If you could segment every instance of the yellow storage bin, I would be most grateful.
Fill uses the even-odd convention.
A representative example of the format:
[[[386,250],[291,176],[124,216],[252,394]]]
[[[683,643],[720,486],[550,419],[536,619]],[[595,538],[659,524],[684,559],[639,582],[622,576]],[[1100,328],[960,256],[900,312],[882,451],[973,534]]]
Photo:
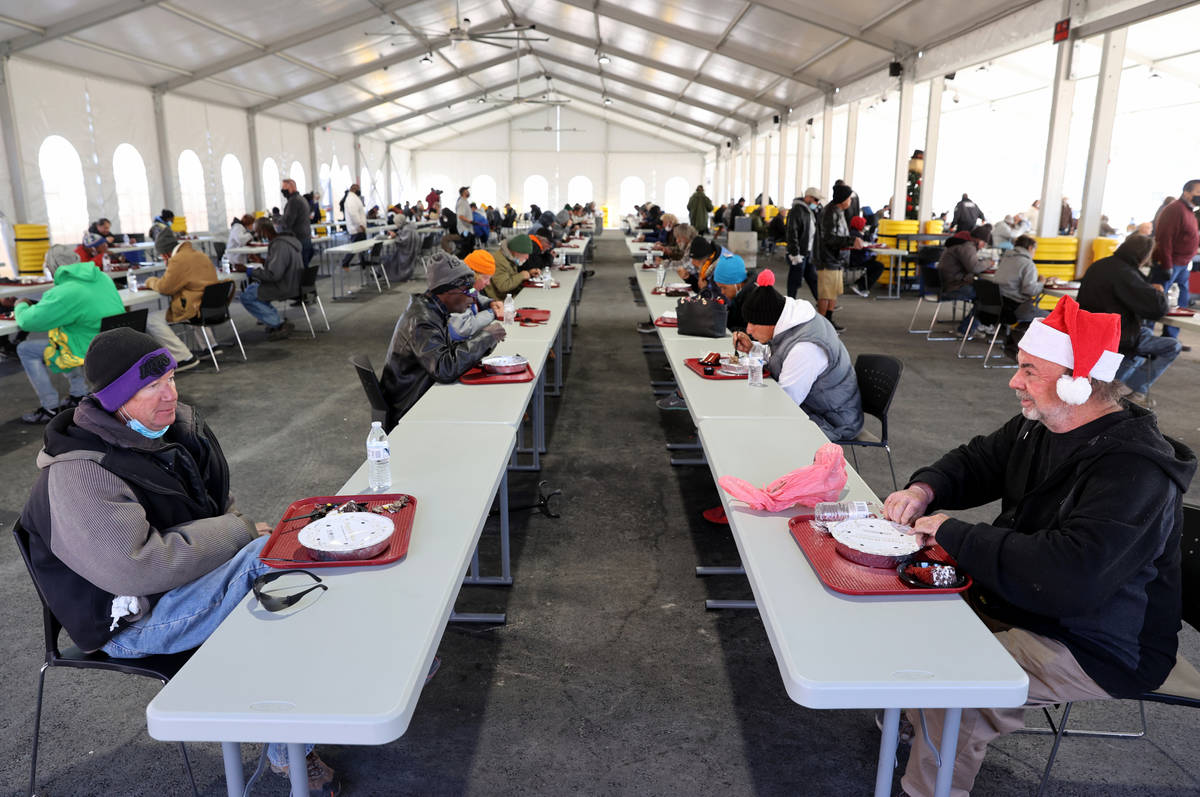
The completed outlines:
[[[46,253],[50,246],[48,226],[39,224],[14,224],[15,257],[18,274],[22,275],[42,273]]]
[[[171,226],[173,231],[177,233],[186,234],[187,232],[187,224],[186,217],[182,215],[178,215],[174,217]]]
[[[1092,240],[1092,262],[1096,261],[1114,254],[1118,246],[1118,241],[1114,239],[1100,237]]]
[[[889,248],[897,248],[909,251],[914,251],[919,248],[920,244],[907,240],[902,246],[898,244],[897,235],[915,234],[919,233],[919,221],[902,219],[881,219],[877,231],[877,238],[878,242]],[[880,284],[890,284],[891,268],[885,270],[881,276]]]
[[[607,205],[601,207],[603,218],[603,227],[608,229],[609,225],[609,209]]]
[[[944,230],[944,222],[940,219],[930,219],[925,222],[925,227],[924,232],[927,234],[941,234]]]

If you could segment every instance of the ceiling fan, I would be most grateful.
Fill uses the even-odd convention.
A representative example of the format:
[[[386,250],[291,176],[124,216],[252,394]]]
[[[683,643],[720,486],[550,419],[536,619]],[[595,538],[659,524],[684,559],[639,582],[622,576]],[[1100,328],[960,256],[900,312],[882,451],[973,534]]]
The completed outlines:
[[[460,42],[470,41],[488,44],[506,49],[513,49],[515,45],[509,45],[504,42],[537,41],[549,41],[548,37],[529,38],[523,36],[529,31],[535,30],[535,25],[519,25],[514,22],[501,29],[482,32],[471,32],[471,19],[460,16],[459,1],[455,0],[455,22],[448,31],[443,30],[414,28],[399,31],[365,32],[366,36],[396,37],[421,35],[432,38],[448,36],[452,46]],[[402,22],[393,11],[389,21],[391,26],[400,26]],[[392,47],[401,43],[392,41]]]
[[[517,58],[517,86],[515,95],[511,97],[505,97],[498,95],[491,97],[485,96],[479,101],[495,104],[534,104],[552,106],[562,106],[570,103],[570,99],[553,97],[553,88],[550,82],[552,77],[548,74],[543,75],[548,83],[545,91],[539,95],[522,96],[520,92],[520,58]]]
[[[551,108],[546,108],[546,122],[544,126],[540,127],[531,127],[515,128],[516,132],[531,133],[560,133],[564,132],[579,133],[587,132],[585,129],[570,127],[562,127],[560,122],[561,114],[560,107],[555,107],[554,110],[555,119],[553,125],[550,120]]]

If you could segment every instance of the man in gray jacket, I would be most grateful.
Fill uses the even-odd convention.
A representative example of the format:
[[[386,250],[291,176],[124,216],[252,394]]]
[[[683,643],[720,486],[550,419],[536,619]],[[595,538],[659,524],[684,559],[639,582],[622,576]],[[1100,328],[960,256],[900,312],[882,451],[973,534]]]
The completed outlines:
[[[294,299],[299,295],[302,266],[301,242],[290,232],[276,232],[275,226],[268,219],[259,218],[254,226],[256,236],[269,241],[266,258],[262,266],[247,272],[248,281],[240,296],[240,301],[249,313],[266,326],[268,340],[286,339],[293,328],[292,324],[284,320],[270,302]]]
[[[289,178],[282,181],[281,192],[285,199],[285,206],[282,213],[281,230],[292,233],[301,244],[302,264],[307,268],[313,255],[313,250],[310,219],[310,205],[298,191],[295,181]]]
[[[38,462],[39,474],[21,516],[38,585],[53,613],[81,649],[123,659],[182,652],[200,646],[249,592],[255,579],[270,569],[259,557],[270,526],[252,521],[235,509],[228,465],[215,435],[194,409],[179,403],[174,381],[176,362],[169,352],[146,334],[124,327],[96,335],[82,365],[93,391],[76,408],[59,413],[47,427]],[[308,769],[311,794],[333,795],[339,790],[333,771],[310,751]],[[287,746],[273,743],[268,752],[274,771],[286,772]]]
[[[1049,315],[1046,311],[1039,311],[1033,301],[1041,292],[1045,281],[1039,279],[1036,266],[1033,259],[1037,246],[1036,238],[1026,235],[1020,235],[1014,240],[1012,247],[999,259],[994,280],[999,285],[1001,296],[1017,304],[1015,315],[1019,322],[1029,322],[1034,318]]]

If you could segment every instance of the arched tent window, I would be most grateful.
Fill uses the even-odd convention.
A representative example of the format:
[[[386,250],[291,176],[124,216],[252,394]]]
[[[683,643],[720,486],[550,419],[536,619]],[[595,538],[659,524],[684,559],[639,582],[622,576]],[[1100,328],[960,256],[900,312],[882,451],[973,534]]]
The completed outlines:
[[[293,161],[289,169],[289,178],[296,182],[298,193],[303,194],[308,191],[307,184],[306,175],[303,165],[298,161]]]
[[[244,174],[240,162],[234,154],[226,154],[221,161],[221,170],[222,184],[226,215],[230,217],[245,215],[246,211],[244,184]]]
[[[687,220],[687,202],[690,196],[689,189],[689,182],[683,177],[677,176],[669,179],[664,186],[663,210],[676,215],[681,219]]]
[[[262,209],[269,210],[271,203],[271,197],[279,198],[278,192],[281,181],[279,169],[275,161],[272,157],[267,157],[263,162],[261,170],[264,196],[268,198],[267,203],[268,207]]]
[[[371,204],[372,186],[371,174],[367,167],[363,166],[360,172],[359,179],[360,192],[365,206],[369,209]]]
[[[178,169],[183,214],[186,218],[188,229],[194,231],[207,230],[209,226],[206,194],[203,169],[199,156],[192,150],[186,149],[179,154]]]
[[[624,215],[632,212],[635,205],[641,205],[645,200],[645,182],[638,176],[628,176],[621,181],[619,189],[619,202],[620,214]]]
[[[588,177],[581,175],[576,175],[569,180],[567,188],[567,196],[566,203],[573,205],[578,204],[585,205],[594,199],[594,195],[593,183]]]
[[[471,200],[479,204],[486,204],[490,206],[496,204],[497,198],[497,185],[495,179],[488,175],[484,174],[474,178],[470,185]]]
[[[523,185],[523,193],[525,208],[528,212],[528,205],[537,204],[544,211],[549,209],[549,186],[545,177],[535,174],[526,178]]]
[[[52,135],[45,139],[39,149],[39,166],[47,210],[49,230],[52,241],[63,244],[75,245],[80,241],[89,224],[84,180],[80,159],[74,147],[62,136]]]
[[[115,149],[113,157],[113,173],[118,205],[119,228],[122,233],[128,234],[148,230],[152,219],[148,184],[144,161],[136,149],[128,143],[122,143]]]
[[[331,183],[331,169],[329,164],[323,163],[319,167],[317,189],[321,195],[318,204],[323,208],[328,208],[332,200],[333,189]],[[326,220],[328,217],[328,210],[324,213]]]

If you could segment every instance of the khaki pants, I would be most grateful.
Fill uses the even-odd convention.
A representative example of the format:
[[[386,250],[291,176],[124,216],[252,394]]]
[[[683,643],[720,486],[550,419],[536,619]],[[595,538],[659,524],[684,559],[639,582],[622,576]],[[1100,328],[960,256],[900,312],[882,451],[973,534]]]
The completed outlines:
[[[996,709],[963,709],[960,725],[951,791],[952,797],[964,797],[969,794],[984,758],[988,744],[994,739],[1023,728],[1026,708],[1080,700],[1109,699],[1109,695],[1085,673],[1063,643],[1020,629],[1012,628],[995,633],[996,638],[1029,676],[1029,691],[1025,707]],[[934,752],[925,743],[918,711],[909,709],[907,715],[915,730],[910,758],[901,782],[905,792],[912,797],[927,797],[934,792],[938,769]],[[945,711],[941,709],[925,709],[924,716],[930,739],[937,745],[941,737]]]
[[[165,310],[150,308],[147,318],[146,332],[170,352],[177,362],[181,363],[193,356],[188,348],[171,329],[165,319]]]
[[[842,294],[843,280],[843,273],[841,269],[817,269],[818,300],[835,300]]]

